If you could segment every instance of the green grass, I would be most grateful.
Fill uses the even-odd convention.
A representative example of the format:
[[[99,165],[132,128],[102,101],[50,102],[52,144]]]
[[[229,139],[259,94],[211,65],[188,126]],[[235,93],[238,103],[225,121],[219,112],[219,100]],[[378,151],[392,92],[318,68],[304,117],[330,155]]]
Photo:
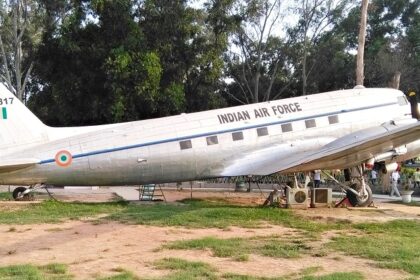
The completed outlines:
[[[314,266],[314,267],[303,268],[300,272],[288,274],[282,277],[258,277],[246,275],[233,274],[229,273],[223,275],[223,279],[232,280],[362,280],[364,279],[363,275],[359,272],[337,272],[325,275],[317,276],[312,275],[322,270],[321,267]]]
[[[353,272],[347,273],[340,272],[336,273],[333,273],[328,275],[320,276],[305,276],[300,280],[363,280],[364,278],[362,274],[358,272]]]
[[[230,205],[223,201],[185,200],[183,204],[167,204],[145,205],[130,205],[122,211],[111,214],[107,219],[123,222],[139,224],[162,226],[180,226],[194,228],[205,228],[207,227],[226,228],[230,226],[234,226],[254,228],[263,226],[266,223],[301,229],[315,234],[326,230],[343,228],[348,225],[340,224],[317,222],[313,222],[295,215],[290,210],[284,209],[260,207]]]
[[[0,211],[0,224],[25,224],[48,223],[57,223],[69,219],[77,219],[89,217],[94,217],[100,214],[107,214],[121,211],[127,207],[127,203],[123,202],[95,203],[67,203],[50,200],[41,203],[26,205],[23,209],[17,210],[4,210]]]
[[[6,201],[13,200],[12,195],[12,193],[6,192],[0,192],[0,201]]]
[[[49,264],[44,266],[24,265],[15,265],[3,267],[0,267],[0,279],[3,280],[17,279],[22,280],[69,280],[74,278],[67,273],[67,267],[62,264]]]
[[[322,276],[302,276],[293,277],[295,276],[275,277],[256,277],[244,275],[228,274],[224,275],[222,279],[231,280],[287,280],[291,279],[296,280],[363,280],[364,278],[360,273],[356,272],[352,272],[348,273],[334,273]]]
[[[222,279],[229,280],[351,280],[364,279],[359,273],[335,273],[323,276],[311,276],[310,274],[318,272],[318,268],[307,269],[301,271],[300,275],[295,274],[283,277],[258,277],[228,273],[222,274],[210,265],[202,262],[192,262],[176,258],[165,258],[154,263],[155,269],[166,270],[170,271],[167,275],[157,278],[150,278],[150,279],[173,280],[201,280],[205,279],[210,280]],[[0,267],[0,280],[9,280],[13,279],[24,280],[70,280],[74,279],[72,275],[68,274],[67,266],[62,264],[49,264],[44,266],[24,265],[16,265]],[[123,269],[118,269],[119,274],[112,276],[95,278],[98,280],[137,280],[144,279],[136,276],[132,273]]]
[[[185,280],[206,279],[211,280],[215,279],[236,280],[360,280],[364,279],[361,274],[357,272],[345,273],[337,273],[321,276],[312,276],[307,274],[318,272],[317,268],[310,271],[303,271],[298,275],[292,275],[281,277],[259,277],[229,273],[222,274],[208,264],[201,262],[192,262],[176,258],[165,258],[154,263],[157,269],[169,270],[172,272],[167,275],[158,279],[165,280]]]
[[[116,275],[112,276],[106,277],[97,278],[97,280],[140,280],[140,278],[139,278],[132,273],[124,270],[120,273]]]
[[[232,226],[255,228],[267,225],[267,223],[300,229],[315,235],[326,230],[348,228],[347,224],[315,222],[297,216],[287,209],[232,205],[220,200],[213,201],[191,200],[186,200],[182,203],[172,204],[159,204],[147,205],[122,202],[92,203],[68,203],[49,200],[41,203],[27,205],[23,208],[18,210],[0,210],[0,224],[23,224],[46,223],[55,223],[70,219],[77,219],[96,216],[100,214],[110,214],[104,220],[135,224],[162,226],[180,226],[192,228],[204,228],[208,227],[225,228]]]
[[[219,279],[216,273],[217,271],[209,265],[205,263],[201,262],[191,262],[180,259],[174,258],[166,258],[155,262],[154,266],[159,269],[170,270],[171,273],[165,277],[161,277],[158,279],[167,280],[178,280],[201,279],[215,280]]]
[[[318,236],[322,231],[337,229],[351,229],[361,233],[357,235],[343,235],[336,238],[327,245],[327,249],[331,249],[376,261],[380,267],[403,270],[415,276],[420,276],[420,250],[415,245],[420,244],[420,223],[415,221],[395,221],[382,224],[378,223],[346,224],[335,222],[326,223],[317,221],[316,222],[294,215],[292,211],[284,209],[231,205],[219,200],[211,201],[187,200],[182,203],[176,204],[165,204],[143,205],[120,202],[98,203],[66,203],[54,201],[47,201],[37,204],[29,204],[20,209],[1,209],[0,214],[0,224],[17,224],[56,223],[70,219],[77,219],[91,217],[94,222],[99,222],[108,220],[128,223],[161,226],[180,226],[194,228],[214,227],[219,228],[227,228],[231,226],[248,227],[260,227],[268,224],[281,225],[301,230],[309,238]],[[230,257],[238,261],[247,261],[251,252],[272,257],[296,257],[309,250],[304,243],[285,241],[275,237],[271,237],[266,239],[260,237],[252,239],[233,239],[223,240],[211,238],[187,241],[170,244],[173,248],[186,249],[211,249],[216,256]],[[41,273],[40,268],[24,266],[9,268],[17,272],[26,269],[29,275]],[[130,280],[133,276],[124,272],[117,276]],[[96,218],[100,214],[107,214],[106,218]]]
[[[296,258],[309,251],[311,249],[301,240],[282,240],[278,237],[271,236],[273,237],[256,237],[247,239],[241,238],[219,239],[220,238],[209,237],[198,239],[178,241],[172,242],[164,246],[164,248],[171,249],[192,249],[201,250],[210,249],[215,257],[229,257],[239,261],[246,261],[250,253],[276,258]]]
[[[327,245],[331,248],[347,254],[363,257],[377,261],[380,267],[395,269],[400,269],[417,276],[420,276],[420,252],[419,248],[420,242],[420,222],[416,221],[402,220],[399,220],[381,224],[375,223],[356,224],[352,226],[362,232],[357,236],[349,236],[343,235],[336,238]]]
[[[232,280],[287,280],[292,279],[292,278],[282,277],[259,277],[247,275],[233,274],[228,273],[223,275],[222,275],[221,279]],[[292,280],[297,280],[297,278],[293,278],[294,279]]]

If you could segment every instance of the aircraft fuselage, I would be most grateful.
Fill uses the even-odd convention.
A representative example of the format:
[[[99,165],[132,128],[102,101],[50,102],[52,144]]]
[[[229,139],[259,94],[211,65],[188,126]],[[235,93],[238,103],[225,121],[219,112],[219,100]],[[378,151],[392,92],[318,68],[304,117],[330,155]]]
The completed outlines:
[[[230,166],[236,161],[243,161],[244,165],[253,165],[252,160],[247,161],[243,157],[276,145],[279,162],[301,153],[318,149],[339,138],[362,129],[378,126],[387,121],[407,121],[411,119],[410,106],[401,92],[389,89],[353,89],[299,97],[254,104],[162,118],[103,126],[80,130],[72,127],[73,137],[66,129],[61,129],[65,137],[58,136],[60,128],[47,128],[47,137],[27,145],[15,145],[0,156],[1,160],[17,158],[32,158],[41,159],[37,165],[0,175],[0,184],[31,184],[42,183],[58,185],[125,185],[184,181],[234,175],[259,175],[257,174],[233,174],[228,172]],[[414,143],[409,155],[417,155],[420,151],[420,144]]]

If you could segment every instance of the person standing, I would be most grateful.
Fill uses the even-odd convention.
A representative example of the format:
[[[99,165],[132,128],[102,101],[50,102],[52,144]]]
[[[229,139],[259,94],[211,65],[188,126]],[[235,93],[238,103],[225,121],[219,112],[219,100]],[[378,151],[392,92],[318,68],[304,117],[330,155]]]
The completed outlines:
[[[413,175],[414,175],[414,188],[417,187],[419,187],[420,189],[420,168],[417,168]]]
[[[391,175],[391,184],[392,188],[391,191],[390,196],[393,196],[394,192],[399,198],[401,196],[398,189],[398,181],[400,178],[399,172],[397,171],[393,171]]]
[[[315,188],[319,188],[320,187],[321,177],[321,170],[314,170],[314,186]]]
[[[377,171],[373,169],[371,172],[371,182],[373,186],[375,186],[377,181]]]

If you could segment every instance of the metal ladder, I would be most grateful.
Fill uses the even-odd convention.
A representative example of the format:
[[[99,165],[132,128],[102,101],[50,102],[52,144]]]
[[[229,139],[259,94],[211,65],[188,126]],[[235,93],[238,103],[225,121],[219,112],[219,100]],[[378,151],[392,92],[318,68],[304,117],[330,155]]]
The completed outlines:
[[[145,185],[141,185],[139,189],[139,200],[142,201],[155,201],[162,200],[166,202],[166,199],[160,184],[157,185],[153,184],[149,184]],[[158,190],[159,190],[160,194],[154,192]]]

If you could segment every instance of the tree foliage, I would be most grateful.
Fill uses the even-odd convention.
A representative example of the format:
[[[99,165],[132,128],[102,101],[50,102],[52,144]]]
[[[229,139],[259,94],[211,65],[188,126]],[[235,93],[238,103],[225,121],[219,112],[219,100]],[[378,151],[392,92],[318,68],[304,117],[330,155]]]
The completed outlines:
[[[152,115],[157,111],[157,103],[161,70],[159,58],[155,53],[146,50],[143,35],[138,25],[134,20],[134,16],[130,0],[114,1],[100,0],[87,3],[83,1],[73,2],[68,16],[61,20],[61,25],[54,28],[49,28],[49,32],[44,34],[43,44],[40,46],[34,71],[38,80],[34,84],[39,92],[31,101],[31,105],[44,116],[47,122],[59,125],[104,123],[142,118]]]
[[[199,2],[191,0],[65,0],[61,1],[41,0],[2,0],[0,12],[0,37],[4,51],[0,60],[0,78],[24,97],[25,91],[29,96],[29,106],[49,125],[82,125],[108,123],[150,118],[268,100],[355,86],[356,53],[361,1],[277,0],[204,0]],[[418,90],[420,86],[420,0],[371,0],[369,5],[365,55],[365,86],[389,86],[400,75],[400,88]],[[25,4],[26,12],[13,12],[16,3]],[[18,14],[23,28],[14,28]]]
[[[33,55],[40,40],[41,36],[42,18],[46,14],[39,2],[32,0],[0,0],[0,80],[4,82],[7,87],[22,101],[26,101],[25,89],[31,73],[33,65]]]

